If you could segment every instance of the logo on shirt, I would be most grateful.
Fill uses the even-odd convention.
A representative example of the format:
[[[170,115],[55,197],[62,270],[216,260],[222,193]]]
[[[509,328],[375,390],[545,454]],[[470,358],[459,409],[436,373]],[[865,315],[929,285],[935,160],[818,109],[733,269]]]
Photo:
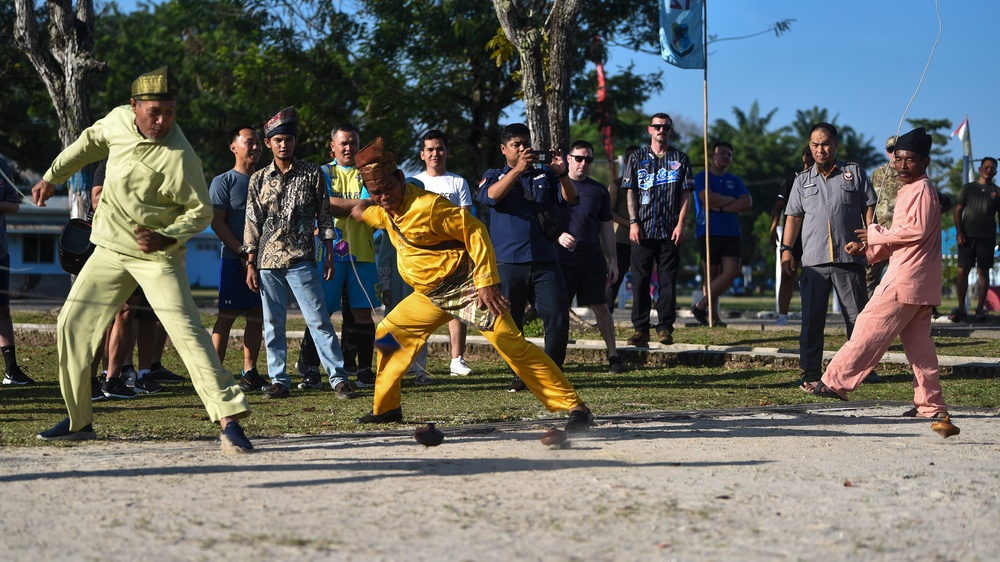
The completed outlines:
[[[848,171],[845,171],[843,175],[844,179],[849,182],[853,180],[854,176],[852,172]]]

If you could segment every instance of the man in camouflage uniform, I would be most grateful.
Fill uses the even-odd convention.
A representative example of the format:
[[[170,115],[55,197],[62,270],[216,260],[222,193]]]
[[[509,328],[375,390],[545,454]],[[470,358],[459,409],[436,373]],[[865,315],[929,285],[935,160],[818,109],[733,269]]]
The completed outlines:
[[[895,135],[887,138],[885,146],[888,162],[874,171],[871,176],[872,185],[878,197],[878,201],[875,207],[875,222],[887,229],[891,229],[897,194],[904,184],[892,164],[893,153],[897,139]],[[866,270],[866,282],[869,298],[871,298],[883,275],[888,260],[884,260],[868,266]]]

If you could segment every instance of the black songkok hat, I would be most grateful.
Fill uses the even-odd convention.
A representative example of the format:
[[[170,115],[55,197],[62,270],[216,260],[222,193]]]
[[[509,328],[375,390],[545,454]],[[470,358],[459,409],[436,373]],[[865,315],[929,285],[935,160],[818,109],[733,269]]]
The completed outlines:
[[[923,127],[920,127],[900,136],[895,143],[894,151],[905,150],[917,153],[924,157],[929,157],[932,141],[932,137],[927,133]]]

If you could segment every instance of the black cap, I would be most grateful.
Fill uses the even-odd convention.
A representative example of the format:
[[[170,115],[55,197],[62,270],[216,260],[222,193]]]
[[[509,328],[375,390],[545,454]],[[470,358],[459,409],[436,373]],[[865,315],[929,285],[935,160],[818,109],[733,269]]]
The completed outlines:
[[[917,153],[928,158],[932,144],[932,139],[922,126],[920,127],[900,136],[895,143],[894,151],[905,150]]]

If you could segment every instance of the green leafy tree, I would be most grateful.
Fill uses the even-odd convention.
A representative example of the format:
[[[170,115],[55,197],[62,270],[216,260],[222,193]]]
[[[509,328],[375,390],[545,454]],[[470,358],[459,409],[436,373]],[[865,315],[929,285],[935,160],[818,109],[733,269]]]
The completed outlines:
[[[874,137],[866,138],[849,125],[837,124],[839,113],[830,118],[828,109],[815,106],[806,110],[796,110],[796,117],[791,126],[797,138],[801,139],[802,146],[808,145],[811,127],[820,122],[827,122],[838,128],[839,145],[837,154],[838,160],[855,162],[863,168],[869,169],[884,162],[883,152],[874,145]]]
[[[490,59],[487,46],[497,35],[498,25],[492,5],[486,2],[460,2],[436,0],[365,0],[362,4],[366,13],[370,15],[359,51],[366,61],[387,61],[386,71],[397,74],[401,81],[394,87],[368,80],[371,87],[366,89],[366,129],[382,134],[396,134],[392,146],[398,158],[408,161],[413,169],[423,169],[423,164],[416,159],[418,139],[428,128],[441,129],[449,135],[449,169],[476,184],[485,170],[499,163],[500,122],[505,110],[514,102],[520,86],[514,77],[519,64],[513,58],[499,64]]]
[[[52,109],[52,102],[39,76],[26,56],[13,41],[0,41],[0,99],[4,100],[0,105],[0,154],[17,168],[28,170],[45,170],[50,163],[53,156],[61,147],[58,133],[59,123]],[[15,22],[15,12],[13,3],[0,3],[0,36],[12,38]]]
[[[251,124],[261,128],[264,121],[285,106],[295,105],[300,116],[297,156],[311,161],[326,161],[329,157],[329,129],[333,123],[355,118],[358,104],[352,67],[343,53],[351,37],[329,36],[305,51],[290,30],[255,3],[238,0],[173,0],[151,7],[144,4],[135,12],[123,14],[112,3],[98,17],[97,53],[109,63],[109,71],[95,87],[94,110],[99,115],[127,101],[131,82],[140,73],[168,63],[177,73],[182,84],[178,121],[204,162],[208,177],[232,167],[232,157],[228,150],[227,131],[239,124]],[[266,150],[262,162],[269,159]]]

